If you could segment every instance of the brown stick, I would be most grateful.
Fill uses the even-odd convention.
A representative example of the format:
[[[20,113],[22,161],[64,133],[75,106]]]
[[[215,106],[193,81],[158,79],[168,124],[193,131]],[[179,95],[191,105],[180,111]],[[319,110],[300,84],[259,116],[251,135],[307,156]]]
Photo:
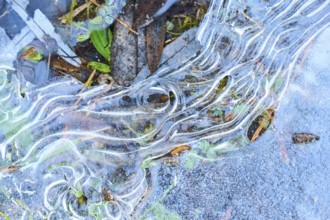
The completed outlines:
[[[60,17],[59,18],[60,21],[65,24],[66,23],[68,22],[68,18],[72,19],[75,17],[84,10],[89,7],[91,3],[89,2],[88,2],[84,4],[75,9]],[[71,15],[71,18],[70,17]]]
[[[79,93],[80,94],[85,91],[88,86],[91,82],[96,72],[95,68],[93,71],[86,82],[85,82],[84,86]],[[75,110],[77,108],[79,103],[82,98],[81,96],[75,103],[74,106]]]

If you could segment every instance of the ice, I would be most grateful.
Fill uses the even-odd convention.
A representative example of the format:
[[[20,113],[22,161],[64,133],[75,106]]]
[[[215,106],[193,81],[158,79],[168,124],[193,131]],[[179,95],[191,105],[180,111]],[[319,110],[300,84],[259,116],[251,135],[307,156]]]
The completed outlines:
[[[193,30],[165,51],[161,66],[149,79],[142,76],[129,87],[113,87],[102,85],[86,89],[72,77],[54,78],[42,85],[26,89],[13,77],[12,81],[7,80],[13,69],[5,63],[0,70],[0,175],[2,212],[14,219],[30,217],[34,219],[47,218],[92,218],[125,219],[141,217],[160,218],[195,218],[199,219],[240,218],[328,218],[328,168],[328,102],[329,65],[327,60],[329,49],[324,46],[329,37],[330,1],[256,1],[242,2],[213,0],[203,22],[193,37]],[[270,130],[253,144],[249,144],[245,135],[250,123],[262,112],[269,108],[276,110],[276,119]],[[298,146],[292,144],[291,135],[296,132],[314,133],[322,138],[313,144]],[[173,156],[173,150],[183,146],[189,150],[180,157]],[[260,5],[258,10],[251,8],[254,4]],[[320,33],[324,33],[316,42],[315,39]],[[0,39],[9,40],[4,34]]]

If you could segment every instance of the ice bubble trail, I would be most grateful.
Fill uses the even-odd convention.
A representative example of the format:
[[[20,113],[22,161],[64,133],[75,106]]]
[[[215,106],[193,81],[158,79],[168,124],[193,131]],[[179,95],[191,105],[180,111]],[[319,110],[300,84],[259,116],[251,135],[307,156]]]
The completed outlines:
[[[208,141],[216,146],[214,150],[235,146],[235,138],[240,137],[254,117],[269,107],[276,108],[281,99],[297,65],[301,62],[304,51],[316,36],[330,25],[330,2],[317,0],[291,0],[271,1],[251,0],[245,1],[223,0],[212,0],[207,13],[196,34],[196,40],[201,44],[201,50],[191,52],[191,56],[183,62],[162,67],[151,77],[134,84],[130,88],[99,86],[84,90],[82,85],[72,78],[68,77],[54,79],[42,86],[25,92],[23,96],[18,82],[14,80],[9,83],[7,79],[8,71],[3,64],[0,73],[0,181],[0,196],[1,212],[13,219],[26,219],[30,217],[34,219],[92,219],[96,216],[111,219],[130,219],[135,210],[148,188],[147,170],[141,168],[141,162],[147,158],[156,158],[166,154],[176,147],[182,145],[188,145],[198,150],[199,141]]]

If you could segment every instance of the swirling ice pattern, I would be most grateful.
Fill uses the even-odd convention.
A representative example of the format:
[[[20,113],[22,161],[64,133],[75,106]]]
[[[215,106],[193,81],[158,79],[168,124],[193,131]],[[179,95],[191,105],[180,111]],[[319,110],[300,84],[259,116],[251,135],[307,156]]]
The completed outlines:
[[[62,78],[53,80],[46,85],[27,92],[21,97],[19,84],[14,82],[8,83],[6,70],[0,70],[0,146],[2,171],[0,175],[1,191],[0,197],[1,211],[15,219],[32,217],[36,219],[48,218],[53,219],[71,219],[91,218],[96,215],[116,219],[129,219],[148,188],[145,170],[140,167],[145,158],[162,156],[175,147],[184,144],[197,148],[199,140],[208,140],[221,148],[230,146],[232,139],[244,131],[253,118],[265,109],[271,107],[276,108],[292,76],[295,65],[300,61],[302,53],[313,38],[330,25],[330,2],[315,0],[251,1],[231,1],[213,0],[210,5],[207,15],[197,31],[196,38],[202,46],[201,51],[191,51],[191,57],[178,65],[161,67],[153,76],[128,88],[99,86],[83,91],[83,86],[71,78]],[[213,117],[216,111],[227,117]],[[225,88],[219,85],[227,79]],[[80,203],[79,199],[88,199]]]

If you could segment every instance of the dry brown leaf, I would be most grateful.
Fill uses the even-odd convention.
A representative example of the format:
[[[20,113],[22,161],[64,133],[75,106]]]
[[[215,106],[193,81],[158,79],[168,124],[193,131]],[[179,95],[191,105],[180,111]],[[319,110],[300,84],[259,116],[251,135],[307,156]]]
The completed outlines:
[[[294,135],[292,137],[293,143],[296,144],[307,144],[312,143],[319,140],[320,138],[319,136],[309,133],[294,133]]]
[[[166,24],[166,17],[162,16],[156,20],[146,27],[146,35],[147,57],[147,62],[149,67],[150,73],[151,74],[152,74],[157,70],[162,54],[162,52],[164,47],[166,30],[165,22]]]
[[[20,167],[16,165],[11,165],[7,167],[0,168],[0,172],[4,172],[11,173],[16,171],[20,169]]]
[[[171,156],[176,156],[180,155],[183,151],[189,150],[192,148],[188,145],[182,145],[180,146],[175,148],[170,152]]]

